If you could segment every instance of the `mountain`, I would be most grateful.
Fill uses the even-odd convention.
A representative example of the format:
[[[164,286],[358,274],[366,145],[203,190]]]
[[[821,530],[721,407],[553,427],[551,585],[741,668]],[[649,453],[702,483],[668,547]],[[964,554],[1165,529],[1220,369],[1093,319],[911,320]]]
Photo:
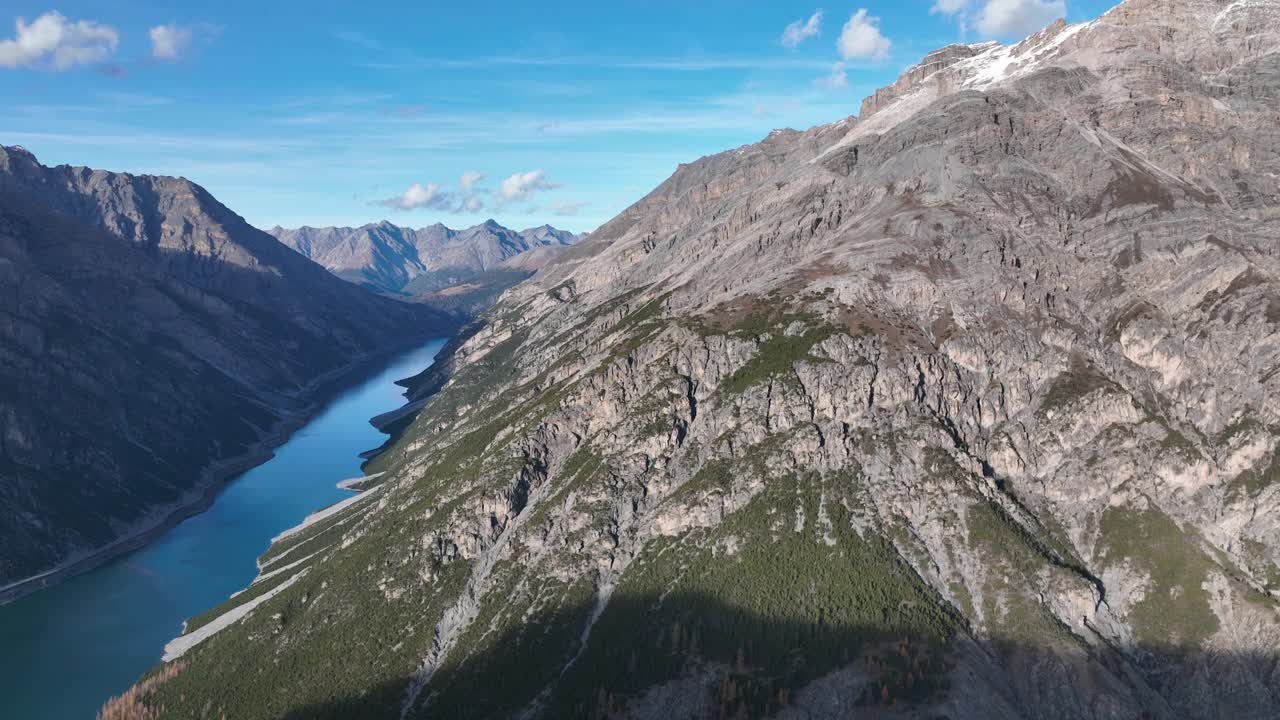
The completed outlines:
[[[0,464],[0,596],[26,591],[14,583],[126,546],[199,504],[224,478],[258,458],[324,394],[321,387],[361,360],[450,329],[450,323],[435,311],[379,297],[341,281],[249,225],[198,186],[182,178],[138,176],[72,167],[45,167],[21,147],[0,147]]]
[[[356,228],[272,228],[268,232],[285,244],[345,279],[381,292],[415,295],[441,291],[464,283],[485,272],[502,270],[504,262],[531,249],[568,246],[584,237],[546,225],[521,231],[510,230],[491,220],[464,230],[453,230],[439,223],[422,229],[403,228],[385,221]]]
[[[1018,44],[948,47],[871,98],[862,115],[801,132],[776,131],[761,142],[692,162],[547,269],[509,292],[409,388],[418,413],[372,462],[359,499],[279,542],[260,559],[262,578],[169,645],[165,664],[129,697],[164,716],[295,717],[1259,718],[1280,716],[1280,411],[1271,400],[1280,389],[1280,4],[1255,0],[1129,0],[1090,24],[1056,24]]]

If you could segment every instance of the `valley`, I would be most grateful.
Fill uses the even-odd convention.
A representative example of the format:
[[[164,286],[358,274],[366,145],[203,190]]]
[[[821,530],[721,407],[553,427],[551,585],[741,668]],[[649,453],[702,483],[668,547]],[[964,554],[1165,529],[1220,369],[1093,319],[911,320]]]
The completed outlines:
[[[0,607],[0,688],[7,716],[73,720],[92,716],[108,697],[122,692],[159,657],[165,644],[180,633],[184,622],[246,587],[258,573],[253,560],[278,535],[316,509],[354,495],[335,484],[361,475],[359,454],[377,446],[385,436],[368,423],[371,417],[398,407],[403,389],[394,382],[426,368],[445,341],[436,339],[345,380],[343,388],[262,463],[231,480],[206,511],[189,518],[140,548],[41,592]]]
[[[364,364],[434,335],[446,335],[461,325],[457,316],[376,296],[336,278],[253,227],[198,186],[182,178],[131,175],[66,166],[46,167],[22,147],[0,147],[0,285],[4,290],[0,320],[0,424],[0,601],[15,598],[135,545],[204,504],[227,478],[266,458],[267,450],[307,417],[331,383]]]
[[[207,704],[238,717],[947,717],[958,718],[1267,717],[1280,707],[1280,620],[1273,408],[1275,266],[1279,7],[1266,3],[1129,0],[1089,24],[1056,23],[1018,43],[945,48],[874,96],[859,116],[803,131],[777,130],[762,141],[694,161],[575,247],[574,255],[510,290],[410,388],[418,416],[366,469],[383,474],[378,498],[318,533],[342,542],[305,560],[306,575],[139,686],[134,702],[183,715]]]
[[[272,205],[319,186],[309,224],[260,231],[188,179],[44,165],[22,147],[0,147],[0,562],[1,638],[0,690],[21,716],[180,720],[839,718],[994,720],[1200,720],[1280,717],[1280,407],[1280,76],[1280,0],[1128,0],[1086,13],[1057,0],[974,0],[906,10],[857,8],[834,30],[820,8],[781,25],[770,11],[736,8],[733,37],[716,57],[528,56],[523,41],[494,54],[428,57],[355,32],[329,30],[352,76],[429,86],[429,100],[395,107],[391,90],[267,105],[290,134],[243,145],[272,179],[321,159],[343,182],[309,171],[243,198],[274,224],[298,217]],[[613,164],[662,165],[667,155],[827,96],[840,100],[818,123],[773,129],[697,151],[617,204],[592,185],[622,192]],[[539,95],[538,113],[571,104],[583,117],[476,109],[470,86],[488,73],[508,84],[499,93]],[[750,57],[732,56],[756,11],[783,32]],[[627,38],[557,30],[521,35],[535,45],[598,39],[607,50]],[[661,43],[662,11],[617,26]],[[606,209],[589,234],[550,226]],[[756,84],[784,77],[804,86],[773,97]],[[682,22],[722,20],[700,4],[683,8]],[[610,106],[602,77],[639,100]],[[413,221],[362,223],[373,207]],[[921,52],[940,27],[960,41]],[[881,30],[920,25],[897,46]],[[58,583],[24,598],[42,572]],[[880,76],[873,91],[849,82]]]

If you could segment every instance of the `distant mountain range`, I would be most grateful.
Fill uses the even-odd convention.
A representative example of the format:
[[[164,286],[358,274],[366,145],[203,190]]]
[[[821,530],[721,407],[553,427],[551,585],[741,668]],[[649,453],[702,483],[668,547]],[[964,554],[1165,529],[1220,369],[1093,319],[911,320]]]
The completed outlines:
[[[386,221],[355,227],[335,227],[286,229],[278,226],[266,231],[288,246],[328,269],[339,277],[379,292],[410,296],[438,304],[449,304],[449,298],[467,297],[472,304],[520,281],[557,257],[559,250],[573,245],[586,236],[545,225],[518,231],[507,228],[491,219],[481,224],[458,231],[439,223],[419,229],[401,227]],[[540,251],[528,256],[530,250]]]
[[[250,225],[199,186],[183,178],[138,176],[70,166],[46,167],[22,147],[0,147],[0,597],[16,593],[15,582],[85,558],[121,540],[164,525],[166,518],[194,504],[247,459],[263,455],[267,442],[297,420],[321,397],[316,388],[357,361],[429,335],[451,333],[453,322],[431,309],[378,296],[338,279]]]

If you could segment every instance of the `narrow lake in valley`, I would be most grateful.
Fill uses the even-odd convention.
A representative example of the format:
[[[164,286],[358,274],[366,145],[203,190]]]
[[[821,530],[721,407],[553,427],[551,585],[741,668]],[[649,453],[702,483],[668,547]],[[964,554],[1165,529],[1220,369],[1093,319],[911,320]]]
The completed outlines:
[[[360,475],[360,453],[378,446],[387,438],[369,423],[371,417],[402,406],[404,389],[393,382],[426,369],[446,341],[440,338],[408,353],[393,357],[381,372],[364,374],[275,451],[275,457],[232,480],[207,511],[189,518],[148,545],[89,572],[0,608],[0,719],[90,720],[108,697],[122,692],[160,659],[164,645],[181,631],[184,620],[218,604],[253,580],[257,573],[255,562],[273,536],[303,520],[311,512],[352,495],[334,484]]]

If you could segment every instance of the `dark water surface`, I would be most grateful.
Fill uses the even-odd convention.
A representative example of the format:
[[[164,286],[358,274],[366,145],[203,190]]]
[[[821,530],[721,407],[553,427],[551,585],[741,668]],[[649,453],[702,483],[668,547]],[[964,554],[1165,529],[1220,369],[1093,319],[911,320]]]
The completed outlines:
[[[430,365],[445,341],[441,338],[389,361],[385,369],[346,390],[276,451],[274,458],[233,480],[207,511],[186,520],[150,544],[89,572],[0,608],[0,720],[90,720],[108,697],[120,693],[160,659],[164,644],[180,632],[183,621],[225,600],[256,577],[255,559],[267,548],[271,538],[317,509],[352,496],[334,483],[360,475],[360,452],[379,446],[387,437],[368,424],[371,417],[398,408],[404,403],[403,389],[392,382],[413,375]]]

